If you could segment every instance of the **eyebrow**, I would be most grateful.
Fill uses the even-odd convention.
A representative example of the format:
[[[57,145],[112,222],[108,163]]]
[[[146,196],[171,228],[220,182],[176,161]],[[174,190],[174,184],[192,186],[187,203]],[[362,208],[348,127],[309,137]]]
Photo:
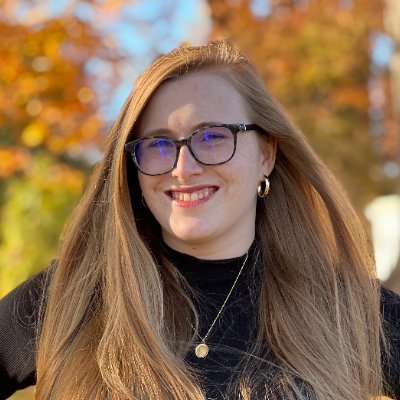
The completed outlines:
[[[156,136],[163,136],[168,135],[169,137],[172,133],[169,129],[165,128],[161,128],[157,129],[151,130],[145,133],[141,138],[144,138]],[[210,121],[205,121],[197,124],[193,126],[191,131],[190,131],[188,135],[204,127],[211,126],[219,125],[223,125],[224,124],[220,122]]]

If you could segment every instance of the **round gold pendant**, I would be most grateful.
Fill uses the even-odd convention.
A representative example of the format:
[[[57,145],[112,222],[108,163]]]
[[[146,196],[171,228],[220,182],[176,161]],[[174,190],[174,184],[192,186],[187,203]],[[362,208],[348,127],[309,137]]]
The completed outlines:
[[[196,346],[195,351],[196,356],[199,358],[204,358],[208,355],[209,349],[209,347],[204,343],[200,343],[200,344]]]

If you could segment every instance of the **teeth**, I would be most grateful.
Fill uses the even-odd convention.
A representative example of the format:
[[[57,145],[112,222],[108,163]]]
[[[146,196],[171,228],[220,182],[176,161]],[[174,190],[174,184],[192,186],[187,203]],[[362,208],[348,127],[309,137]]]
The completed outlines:
[[[214,193],[214,189],[206,189],[197,192],[189,193],[176,192],[172,191],[171,194],[172,198],[176,200],[188,202],[192,201],[191,202],[203,199],[208,197],[212,194]]]

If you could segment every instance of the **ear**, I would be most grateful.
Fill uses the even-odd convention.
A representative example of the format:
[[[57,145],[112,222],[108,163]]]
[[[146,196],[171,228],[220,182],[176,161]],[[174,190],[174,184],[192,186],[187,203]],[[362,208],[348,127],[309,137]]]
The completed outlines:
[[[269,176],[274,168],[276,158],[277,148],[277,143],[275,139],[270,135],[259,135],[260,146],[262,154],[261,167],[261,173],[260,180],[264,180],[264,176]]]

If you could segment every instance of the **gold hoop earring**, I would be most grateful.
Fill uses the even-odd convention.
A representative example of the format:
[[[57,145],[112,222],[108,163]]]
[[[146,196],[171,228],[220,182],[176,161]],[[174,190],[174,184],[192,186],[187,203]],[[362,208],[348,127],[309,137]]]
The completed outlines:
[[[268,176],[264,176],[264,181],[261,181],[258,186],[257,191],[258,196],[262,198],[268,197],[267,196],[270,190],[270,182]]]

